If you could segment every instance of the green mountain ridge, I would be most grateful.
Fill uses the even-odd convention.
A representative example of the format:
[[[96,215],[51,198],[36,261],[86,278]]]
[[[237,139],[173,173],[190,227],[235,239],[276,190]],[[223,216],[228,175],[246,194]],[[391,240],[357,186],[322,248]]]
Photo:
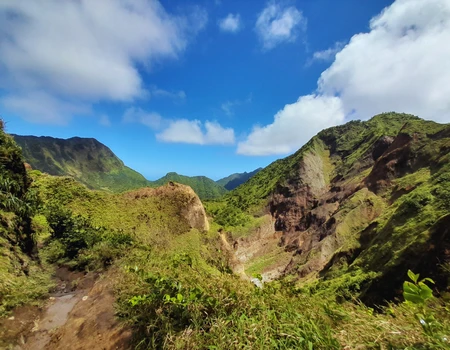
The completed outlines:
[[[247,181],[256,174],[264,168],[258,168],[253,171],[249,172],[237,173],[232,174],[226,177],[216,181],[218,184],[226,188],[226,189],[230,191],[234,189]]]
[[[176,172],[169,172],[163,177],[157,180],[152,182],[152,186],[159,186],[167,184],[169,182],[175,182],[190,186],[199,197],[203,200],[208,200],[215,199],[219,198],[228,192],[224,187],[217,183],[213,180],[207,177],[203,176],[193,176],[191,177],[177,174]]]
[[[39,170],[47,173],[51,175],[64,176],[68,175],[73,177],[90,188],[106,190],[113,192],[120,192],[141,187],[148,186],[149,182],[142,175],[128,167],[106,146],[95,139],[91,138],[83,138],[75,137],[67,139],[61,139],[50,137],[43,137],[12,135],[17,143],[22,149],[23,156],[33,169]]]
[[[92,189],[105,190],[117,193],[148,186],[153,187],[161,186],[171,181],[191,186],[201,199],[217,199],[227,192],[224,188],[205,176],[190,177],[171,173],[155,181],[150,181],[134,170],[128,167],[106,146],[95,139],[75,137],[67,139],[62,139],[50,137],[43,137],[12,135],[17,143],[22,149],[23,156],[32,168],[55,176],[71,176]]]
[[[275,161],[248,181],[225,196],[225,207],[214,209],[215,219],[233,233],[235,225],[246,225],[253,216],[268,215],[273,223],[273,230],[282,234],[271,252],[265,247],[259,254],[251,244],[253,258],[245,260],[249,270],[268,275],[281,270],[278,276],[291,276],[312,293],[338,293],[342,295],[356,295],[369,303],[378,304],[396,297],[395,291],[401,288],[404,274],[409,269],[431,276],[442,291],[448,286],[447,272],[439,267],[450,263],[450,257],[447,252],[450,246],[450,193],[450,125],[423,120],[415,116],[395,113],[384,113],[366,121],[352,121],[346,124],[321,131],[299,150],[289,157]],[[260,240],[259,229],[247,235],[246,242]],[[289,258],[281,267],[280,245]],[[381,292],[379,285],[386,286]],[[247,256],[244,249],[241,256]]]

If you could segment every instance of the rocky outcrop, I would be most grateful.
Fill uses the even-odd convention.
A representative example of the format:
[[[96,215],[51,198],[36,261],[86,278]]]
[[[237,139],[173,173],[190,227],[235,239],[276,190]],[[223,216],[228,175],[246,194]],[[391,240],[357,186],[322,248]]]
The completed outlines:
[[[151,188],[147,187],[135,191],[131,191],[124,194],[125,198],[139,200],[137,199],[155,196],[164,197],[174,204],[177,209],[177,212],[181,219],[185,220],[190,227],[202,231],[209,231],[209,224],[203,204],[195,192],[188,186],[172,182],[169,182],[167,185],[156,188]]]

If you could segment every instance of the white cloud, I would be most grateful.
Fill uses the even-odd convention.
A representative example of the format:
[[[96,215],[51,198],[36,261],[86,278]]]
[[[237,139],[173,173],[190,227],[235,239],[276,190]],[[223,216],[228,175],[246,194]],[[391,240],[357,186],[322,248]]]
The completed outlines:
[[[165,59],[175,59],[183,52],[191,38],[205,25],[207,18],[205,11],[195,7],[187,16],[175,16],[168,14],[157,0],[68,1],[50,0],[20,1],[6,0],[0,2],[0,55],[2,63],[0,70],[1,78],[0,87],[10,92],[14,99],[28,95],[30,91],[42,91],[61,104],[73,103],[77,102],[90,104],[101,101],[129,101],[144,95],[145,88],[137,64],[150,69],[157,63]],[[54,119],[51,115],[54,110],[41,107],[29,111],[25,117],[36,121],[47,120],[51,123]],[[66,109],[66,118],[70,115]],[[8,106],[3,99],[3,106]]]
[[[410,113],[443,122],[450,122],[450,0],[398,0],[370,21],[370,32],[353,36],[347,46],[337,54],[334,62],[321,76],[318,84],[320,93],[340,95],[347,113],[355,110],[358,117],[367,118],[381,112],[394,111]]]
[[[22,115],[25,120],[31,121],[36,123],[47,124],[66,125],[70,120],[70,115],[77,114],[83,115],[88,114],[92,111],[89,106],[81,103],[73,103],[69,101],[58,99],[44,92],[29,91],[25,94],[16,94],[3,96],[0,101],[1,105],[7,110]]]
[[[225,128],[216,122],[205,121],[203,129],[202,123],[198,120],[179,119],[171,121],[168,127],[157,135],[157,139],[161,141],[173,143],[183,143],[205,145],[210,144],[227,145],[234,144],[235,140],[234,134],[234,130],[230,128]]]
[[[148,112],[140,108],[135,107],[131,107],[126,110],[121,120],[126,123],[139,123],[148,127],[152,129],[159,129],[162,125],[163,119],[158,113],[152,112]]]
[[[246,140],[238,144],[237,153],[245,155],[255,155],[259,156],[266,155],[285,154],[298,149],[313,136],[322,129],[342,123],[345,117],[342,104],[340,99],[336,97],[323,96],[317,95],[307,95],[299,98],[297,102],[287,105],[275,115],[273,123],[263,127],[255,127]]]
[[[111,126],[111,122],[109,117],[106,115],[104,114],[100,116],[99,120],[99,124],[106,127],[110,127]]]
[[[331,47],[325,50],[319,51],[314,52],[313,56],[313,60],[320,61],[330,61],[334,60],[336,54],[340,51],[341,51],[345,44],[342,42],[336,42],[333,47]]]
[[[229,15],[224,18],[218,21],[218,24],[220,29],[225,32],[237,33],[241,28],[241,23],[240,16],[239,14],[235,14],[235,15],[230,13]]]
[[[258,16],[255,29],[262,43],[264,49],[269,50],[284,42],[292,42],[296,40],[298,36],[306,30],[307,20],[302,14],[302,12],[293,7],[282,7],[281,5],[274,2],[269,2],[268,4]]]
[[[296,150],[319,130],[344,122],[344,118],[359,118],[366,119],[382,112],[394,111],[410,113],[440,122],[450,122],[450,19],[450,2],[446,0],[398,0],[370,21],[370,32],[355,35],[345,47],[337,53],[331,66],[321,74],[316,95],[301,96],[296,103],[287,106],[276,114],[273,123],[263,127],[255,127],[246,140],[238,144],[238,153],[250,155],[285,154]]]

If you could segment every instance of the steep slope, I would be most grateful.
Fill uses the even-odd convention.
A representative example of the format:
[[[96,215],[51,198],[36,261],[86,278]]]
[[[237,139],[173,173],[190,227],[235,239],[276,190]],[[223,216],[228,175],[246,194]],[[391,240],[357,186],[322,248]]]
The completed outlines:
[[[108,190],[114,192],[120,192],[131,189],[148,186],[149,182],[140,174],[124,165],[122,161],[106,146],[94,139],[74,137],[66,140],[50,137],[42,137],[13,135],[14,139],[22,148],[23,155],[26,161],[33,168],[47,173],[51,175],[57,175],[62,176],[69,175],[93,189],[99,189]]]
[[[174,172],[170,172],[163,177],[157,180],[152,182],[152,186],[160,186],[166,184],[170,182],[175,182],[189,186],[193,189],[202,200],[215,199],[219,198],[224,195],[227,191],[224,187],[218,184],[212,180],[204,176],[197,176],[191,177],[178,174]]]
[[[215,182],[224,187],[228,190],[232,190],[244,183],[259,172],[263,168],[259,168],[249,173],[245,172],[243,173],[235,173],[219,180]]]
[[[50,276],[37,259],[35,239],[35,224],[33,217],[39,205],[35,192],[30,188],[31,180],[26,171],[20,149],[14,141],[12,137],[6,134],[3,129],[3,123],[0,119],[0,317],[14,307],[30,301],[46,293],[51,286]]]
[[[314,281],[318,278],[326,281],[310,287],[316,292],[323,291],[346,295],[356,291],[369,303],[379,303],[394,296],[404,278],[407,268],[435,277],[439,289],[444,290],[448,287],[448,272],[439,267],[450,263],[449,213],[450,209],[450,126],[422,120],[410,115],[388,113],[377,116],[366,122],[355,121],[322,131],[293,155],[273,163],[227,196],[228,206],[255,213],[263,206],[274,222],[273,232],[280,232],[279,245],[293,255],[283,274],[295,275],[302,281]],[[379,285],[386,286],[380,291]],[[271,266],[265,266],[266,272]]]

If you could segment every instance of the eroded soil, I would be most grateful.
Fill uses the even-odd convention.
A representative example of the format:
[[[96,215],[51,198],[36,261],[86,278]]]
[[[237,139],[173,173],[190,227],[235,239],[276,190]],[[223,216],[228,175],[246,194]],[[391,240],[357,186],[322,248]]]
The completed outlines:
[[[71,272],[67,269],[61,268],[56,271],[57,287],[43,306],[26,306],[16,309],[10,317],[0,320],[0,349],[28,350],[57,349],[91,350],[110,349],[128,349],[131,338],[131,331],[122,325],[116,318],[114,312],[114,298],[112,284],[111,272],[100,275]]]

